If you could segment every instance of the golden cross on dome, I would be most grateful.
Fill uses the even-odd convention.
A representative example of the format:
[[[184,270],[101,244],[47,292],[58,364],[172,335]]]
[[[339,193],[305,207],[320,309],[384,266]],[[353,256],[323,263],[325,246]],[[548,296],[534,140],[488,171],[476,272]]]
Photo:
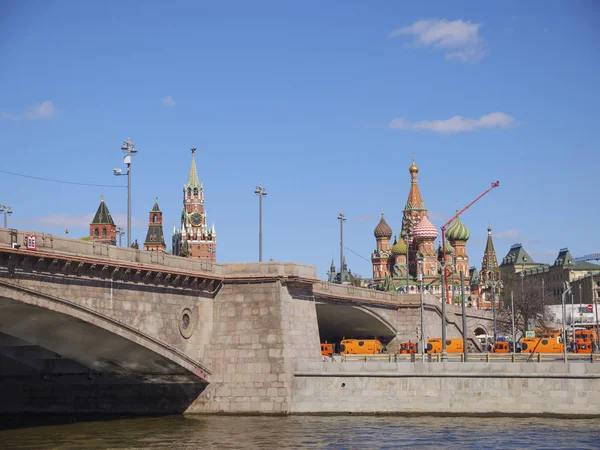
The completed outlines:
[[[101,201],[104,201],[104,196],[102,195],[100,195]]]

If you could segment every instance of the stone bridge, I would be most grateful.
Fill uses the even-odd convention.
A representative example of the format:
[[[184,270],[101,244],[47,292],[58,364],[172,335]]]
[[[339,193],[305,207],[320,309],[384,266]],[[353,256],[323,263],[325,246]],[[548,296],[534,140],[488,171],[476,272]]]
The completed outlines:
[[[285,413],[291,410],[295,363],[320,361],[320,341],[336,342],[345,337],[378,337],[392,350],[403,340],[419,340],[420,303],[417,295],[400,295],[326,283],[316,278],[315,267],[289,263],[218,264],[32,232],[0,229],[0,391],[4,402],[0,402],[0,413],[25,412],[102,412],[121,413],[236,412]],[[438,336],[441,325],[440,301],[428,295],[425,299],[425,336]],[[490,329],[490,318],[487,312],[468,309],[468,337]],[[447,306],[448,337],[462,337],[460,309]],[[35,249],[32,241],[26,237],[35,235]]]

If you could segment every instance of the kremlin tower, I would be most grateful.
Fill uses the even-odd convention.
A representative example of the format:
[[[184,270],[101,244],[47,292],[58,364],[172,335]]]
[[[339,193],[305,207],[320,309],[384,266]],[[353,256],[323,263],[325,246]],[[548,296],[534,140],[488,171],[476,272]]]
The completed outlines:
[[[191,148],[192,160],[187,183],[183,188],[183,210],[181,218],[181,225],[180,229],[174,229],[172,239],[173,254],[183,256],[187,256],[198,259],[207,260],[212,262],[216,262],[216,234],[214,224],[208,229],[206,219],[206,212],[204,206],[204,193],[203,186],[200,182],[198,176],[195,159],[196,148]]]
[[[166,245],[164,241],[164,238],[162,222],[162,213],[159,207],[157,198],[149,215],[149,225],[146,237],[144,243],[144,249],[148,251],[153,251],[165,253],[166,249]]]
[[[101,196],[101,202],[93,219],[90,225],[90,240],[98,242],[107,243],[112,245],[116,245],[116,226],[106,204],[105,204],[103,196]]]

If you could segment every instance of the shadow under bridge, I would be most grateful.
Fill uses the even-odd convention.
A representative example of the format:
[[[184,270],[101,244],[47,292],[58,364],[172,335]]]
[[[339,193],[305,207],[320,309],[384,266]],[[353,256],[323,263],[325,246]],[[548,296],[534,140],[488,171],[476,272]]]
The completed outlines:
[[[362,307],[334,304],[322,303],[316,305],[316,309],[320,338],[321,342],[339,343],[343,339],[370,339],[377,338],[385,345],[396,337],[396,332],[391,325],[382,318]]]
[[[74,302],[33,291],[0,278],[0,397],[0,413],[96,413],[171,414],[184,412],[208,384],[208,370],[182,352],[156,339],[118,321]]]

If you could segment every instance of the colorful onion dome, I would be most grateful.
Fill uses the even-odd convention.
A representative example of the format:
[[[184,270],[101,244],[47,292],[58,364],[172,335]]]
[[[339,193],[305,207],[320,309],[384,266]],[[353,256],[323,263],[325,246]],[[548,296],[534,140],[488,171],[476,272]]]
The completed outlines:
[[[427,239],[434,239],[438,236],[438,232],[434,225],[430,221],[426,215],[424,215],[418,224],[414,229],[412,234],[413,238],[418,240]]]
[[[411,166],[409,167],[409,171],[411,174],[414,173],[418,173],[419,170],[414,161],[414,159],[413,158]]]
[[[467,241],[470,237],[470,232],[467,228],[462,222],[458,216],[452,223],[446,232],[446,236],[449,240],[454,241]]]
[[[399,241],[395,242],[393,246],[391,248],[391,253],[394,255],[406,255],[407,253],[407,247],[405,242],[401,239]]]
[[[392,229],[391,228],[387,223],[384,218],[384,214],[382,212],[381,217],[381,218],[379,222],[374,231],[374,234],[375,238],[385,238],[390,239],[393,233]]]

